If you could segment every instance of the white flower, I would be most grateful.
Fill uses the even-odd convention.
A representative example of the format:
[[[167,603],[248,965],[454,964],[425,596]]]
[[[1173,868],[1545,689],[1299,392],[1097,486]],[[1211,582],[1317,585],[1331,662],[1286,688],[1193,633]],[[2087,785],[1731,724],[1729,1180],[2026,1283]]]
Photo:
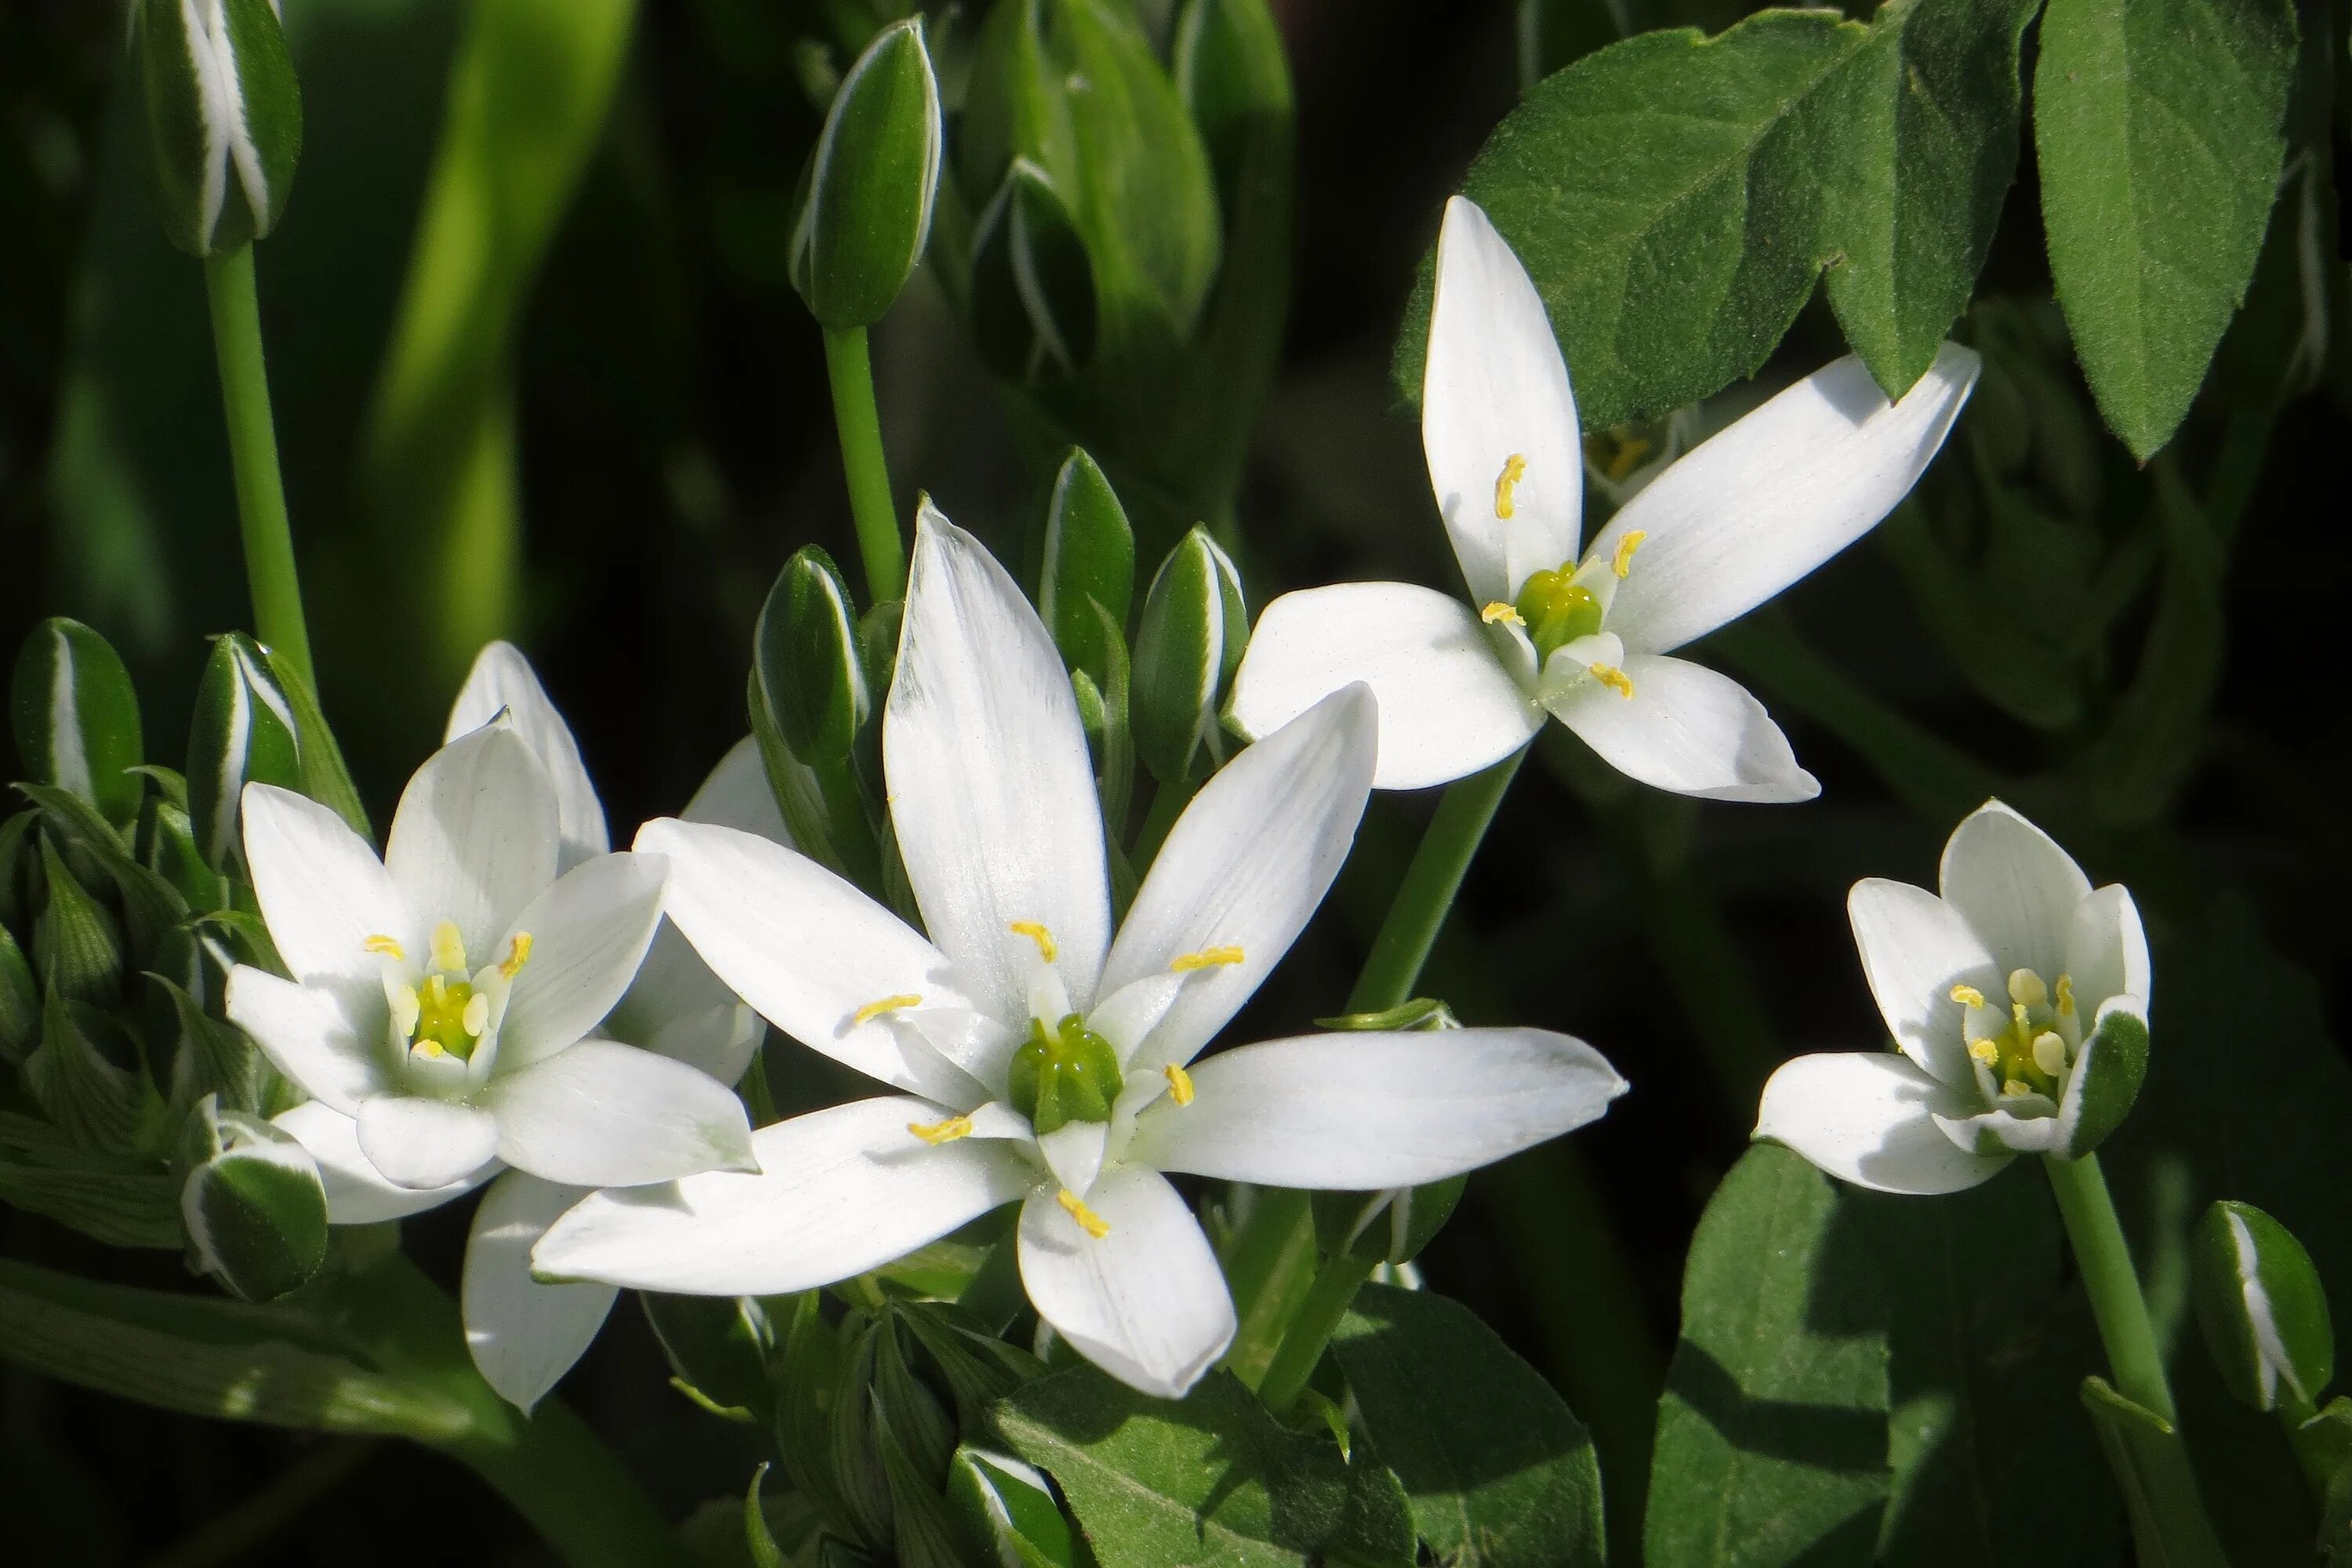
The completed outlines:
[[[1579,556],[1585,466],[1568,374],[1534,286],[1482,211],[1458,196],[1449,204],[1440,244],[1423,390],[1423,440],[1431,480],[1475,609],[1426,587],[1353,583],[1287,594],[1265,608],[1235,680],[1230,716],[1246,734],[1266,734],[1347,681],[1370,682],[1381,707],[1376,787],[1406,790],[1454,780],[1499,761],[1529,742],[1549,714],[1629,777],[1676,793],[1728,800],[1797,801],[1819,792],[1761,705],[1738,683],[1668,653],[1766,601],[1866,532],[1904,497],[1939,447],[1973,385],[1980,362],[1973,352],[1948,343],[1916,388],[1890,405],[1857,359],[1842,359],[1782,393],[1649,479]]]
[[[464,1304],[476,1359],[496,1389],[528,1409],[569,1366],[602,1323],[612,1292],[536,1285],[523,1265],[537,1231],[516,1237],[518,1215],[543,1224],[597,1185],[660,1181],[713,1167],[754,1167],[744,1110],[722,1082],[681,1062],[592,1033],[635,975],[659,919],[665,868],[657,857],[606,853],[604,816],[569,731],[519,653],[495,644],[480,658],[451,717],[452,740],[410,782],[382,860],[331,812],[296,795],[256,784],[244,795],[247,848],[264,919],[295,981],[241,966],[228,983],[228,1013],[312,1100],[277,1119],[319,1162],[333,1224],[373,1223],[436,1207],[511,1166],[484,1200],[468,1255]]]
[[[1855,884],[1848,910],[1868,982],[1899,1052],[1839,1053],[1799,1057],[1780,1068],[1764,1089],[1755,1136],[1781,1142],[1831,1174],[1875,1190],[1925,1194],[1959,1190],[1987,1180],[2021,1152],[2077,1158],[2095,1148],[2128,1111],[2145,1068],[2150,969],[2147,942],[2130,893],[2119,884],[2093,889],[2080,868],[2054,841],[2007,806],[1991,801],[1959,824],[1942,856],[1940,897],[1911,885],[1875,879]]]
[[[746,833],[668,822],[649,823],[637,842],[672,859],[671,914],[711,966],[784,1032],[903,1091],[796,1118],[756,1133],[763,1175],[698,1175],[667,1188],[597,1194],[555,1225],[534,1254],[542,1273],[693,1294],[772,1294],[824,1285],[879,1266],[1005,1203],[1023,1201],[1018,1243],[1024,1286],[1044,1319],[1092,1361],[1139,1390],[1179,1395],[1220,1355],[1234,1330],[1233,1303],[1207,1239],[1163,1170],[1297,1187],[1371,1189],[1436,1181],[1591,1121],[1625,1086],[1595,1051],[1566,1037],[1523,1029],[1335,1035],[1252,1045],[1192,1064],[1285,952],[1322,898],[1349,847],[1370,786],[1376,712],[1362,688],[1340,690],[1215,773],[1175,825],[1114,939],[1103,823],[1070,682],[1045,627],[1004,572],[972,538],[928,510],[919,526],[883,748],[897,837],[929,938],[813,861]]]

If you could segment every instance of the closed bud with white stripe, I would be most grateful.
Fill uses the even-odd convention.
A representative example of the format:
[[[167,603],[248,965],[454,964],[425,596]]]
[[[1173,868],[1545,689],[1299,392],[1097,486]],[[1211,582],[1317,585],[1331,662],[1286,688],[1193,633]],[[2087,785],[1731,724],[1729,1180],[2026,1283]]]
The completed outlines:
[[[312,1158],[293,1136],[263,1119],[222,1107],[208,1094],[192,1110],[184,1136],[183,1159],[188,1167],[180,1200],[192,1264],[245,1300],[272,1300],[309,1282],[324,1261],[329,1236],[323,1181]]]
[[[1217,717],[1248,640],[1249,624],[1238,571],[1204,528],[1195,527],[1175,547],[1153,578],[1139,621],[1134,659],[1133,729],[1138,753],[1160,781],[1171,784],[1194,773],[1223,760],[1225,749]]]
[[[300,151],[303,118],[293,64],[274,0],[134,0],[132,44],[146,94],[151,163],[161,217],[173,244],[199,258],[231,251],[269,233],[282,215]]]
[[[2241,1402],[2267,1412],[2284,1404],[2307,1415],[2334,1376],[2335,1344],[2326,1295],[2311,1257],[2296,1238],[2268,1214],[2242,1202],[2222,1201],[2212,1204],[2197,1227],[2189,1252],[2196,1310],[2210,1350],[2229,1392]]]
[[[886,27],[860,56],[835,95],[810,167],[792,239],[791,277],[814,316],[829,329],[865,328],[886,313],[924,253],[939,183],[943,128],[940,92],[918,16]]]
[[[297,718],[262,649],[245,635],[233,633],[217,637],[199,688],[192,718],[186,773],[188,814],[196,842],[207,864],[224,872],[241,863],[239,802],[245,784],[257,782],[299,790],[301,776]]]
[[[36,781],[59,787],[95,805],[118,827],[128,827],[137,817],[144,789],[141,776],[130,771],[144,762],[137,695],[122,661],[104,637],[85,624],[65,617],[52,617],[33,629],[16,660],[12,683],[12,722],[19,753]]]

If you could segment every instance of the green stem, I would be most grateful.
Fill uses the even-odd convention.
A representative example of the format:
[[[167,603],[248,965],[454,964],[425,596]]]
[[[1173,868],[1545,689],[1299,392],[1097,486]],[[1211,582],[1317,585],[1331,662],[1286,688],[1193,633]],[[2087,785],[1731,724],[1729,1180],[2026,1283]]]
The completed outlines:
[[[2275,1413],[2281,1427],[2294,1453],[2314,1501],[2324,1506],[2345,1455],[2340,1427],[2331,1431],[2334,1423],[2318,1423],[2319,1409],[2311,1402],[2298,1397],[2283,1386]]]
[[[1131,860],[1139,877],[1149,868],[1176,822],[1197,791],[1197,785],[1184,780],[1159,784],[1131,850]]]
[[[830,388],[856,531],[866,574],[870,602],[878,604],[905,596],[905,550],[898,524],[880,429],[867,334],[864,327],[838,331],[826,328],[824,337]]]
[[[1257,1187],[1249,1213],[1223,1249],[1223,1262],[1237,1316],[1237,1328],[1223,1363],[1246,1384],[1256,1387],[1277,1349],[1292,1309],[1316,1267],[1316,1242],[1309,1194],[1296,1189]]]
[[[1382,1012],[1408,1000],[1465,876],[1498,805],[1527,753],[1525,747],[1488,768],[1448,786],[1376,937],[1346,1007],[1349,1013]]]
[[[205,258],[204,265],[231,460],[257,635],[315,689],[316,681],[301,603],[267,377],[252,249],[249,245]]]
[[[1348,1253],[1327,1258],[1289,1326],[1257,1390],[1267,1408],[1278,1414],[1287,1411],[1305,1389],[1333,1333],[1374,1267],[1374,1261]]]
[[[2095,1154],[2071,1161],[2052,1157],[2044,1159],[2118,1392],[2172,1425],[2178,1417],[2155,1332],[2123,1231]]]

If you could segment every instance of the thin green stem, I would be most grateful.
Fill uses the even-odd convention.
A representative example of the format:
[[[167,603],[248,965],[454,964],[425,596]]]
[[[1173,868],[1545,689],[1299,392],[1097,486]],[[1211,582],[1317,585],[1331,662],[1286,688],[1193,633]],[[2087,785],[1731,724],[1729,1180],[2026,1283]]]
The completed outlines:
[[[1408,1001],[1472,860],[1503,797],[1527,753],[1525,747],[1488,768],[1448,786],[1376,937],[1346,1007],[1349,1013],[1381,1012]]]
[[[1257,1188],[1246,1215],[1223,1249],[1223,1264],[1236,1311],[1237,1328],[1223,1363],[1245,1383],[1255,1387],[1271,1363],[1296,1300],[1311,1277],[1316,1262],[1316,1241],[1308,1194],[1293,1189]]]
[[[1283,1338],[1257,1391],[1267,1408],[1279,1414],[1287,1411],[1304,1391],[1331,1337],[1375,1265],[1372,1260],[1345,1252],[1326,1259]]]
[[[1131,859],[1139,877],[1148,868],[1198,788],[1195,784],[1181,779],[1159,784],[1132,847]]]
[[[2331,1422],[2319,1422],[2319,1411],[2312,1402],[2299,1397],[2283,1387],[2275,1413],[2282,1429],[2296,1457],[2314,1501],[2324,1505],[2345,1457],[2341,1431]]]
[[[315,689],[316,681],[300,596],[268,383],[251,246],[206,258],[204,266],[245,557],[257,637],[292,665],[303,681]]]
[[[2178,1419],[2157,1339],[2126,1239],[2095,1154],[2071,1161],[2053,1157],[2044,1160],[2118,1392],[2170,1424]]]
[[[865,328],[825,330],[824,337],[831,395],[856,535],[866,574],[870,603],[878,603],[903,598],[906,585],[905,549],[898,523],[880,429],[867,333]]]

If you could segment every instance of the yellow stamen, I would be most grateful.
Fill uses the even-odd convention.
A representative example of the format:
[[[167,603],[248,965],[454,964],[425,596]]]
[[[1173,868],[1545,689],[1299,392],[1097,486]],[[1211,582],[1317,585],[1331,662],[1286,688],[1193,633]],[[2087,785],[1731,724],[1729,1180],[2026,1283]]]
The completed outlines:
[[[488,1021],[489,1000],[487,994],[478,992],[469,998],[461,1016],[461,1024],[467,1034],[479,1039],[487,1028]]]
[[[395,960],[404,960],[404,951],[401,943],[391,936],[380,934],[371,934],[363,940],[363,949],[368,952],[390,956]]]
[[[1178,1107],[1189,1106],[1193,1101],[1195,1093],[1192,1079],[1182,1067],[1171,1063],[1163,1070],[1169,1083],[1171,1096]]]
[[[2013,1003],[2027,1007],[2039,1006],[2049,999],[2048,988],[2037,973],[2021,968],[2011,973],[2007,980],[2007,990]]]
[[[1097,1215],[1074,1193],[1065,1189],[1058,1194],[1057,1202],[1091,1237],[1100,1240],[1109,1233],[1110,1226]]]
[[[1480,614],[1482,622],[1490,625],[1499,623],[1525,626],[1525,618],[1512,604],[1505,601],[1494,601],[1483,605]]]
[[[1055,961],[1057,949],[1050,931],[1041,923],[1025,921],[1014,921],[1008,923],[1011,932],[1029,938],[1036,944],[1044,960],[1049,963]]]
[[[2054,1032],[2046,1031],[2034,1037],[2032,1044],[2032,1054],[2035,1064],[2043,1073],[2054,1078],[2062,1072],[2065,1065],[2065,1046],[2063,1037]]]
[[[510,940],[509,955],[497,967],[501,977],[510,981],[528,962],[531,954],[533,940],[530,932],[517,931]]]
[[[1217,967],[1239,964],[1244,962],[1244,950],[1239,945],[1219,945],[1180,955],[1171,961],[1170,967],[1172,973],[1184,973]]]
[[[1995,1065],[1999,1058],[1998,1046],[1991,1038],[1979,1037],[1968,1042],[1968,1053],[1976,1060],[1989,1067]]]
[[[1622,699],[1631,700],[1634,695],[1634,687],[1631,679],[1622,668],[1602,663],[1594,663],[1588,666],[1588,671],[1593,678],[1618,693]]]
[[[2062,1016],[2073,1016],[2075,1010],[2072,975],[2063,973],[2058,978],[2054,992],[2055,1011]]]
[[[968,1136],[972,1131],[972,1121],[968,1115],[955,1115],[932,1124],[908,1123],[908,1131],[925,1142],[935,1146]]]
[[[1616,545],[1612,564],[1612,573],[1620,581],[1629,577],[1634,554],[1646,537],[1646,531],[1633,529],[1622,536]]]
[[[853,1026],[861,1026],[886,1014],[919,1005],[922,999],[919,994],[897,994],[870,1002],[858,1007],[853,1015]]]
[[[1526,473],[1527,462],[1523,455],[1512,454],[1507,459],[1496,484],[1495,500],[1495,514],[1499,521],[1509,521],[1515,514],[1514,490]]]
[[[462,972],[467,968],[466,956],[461,936],[455,922],[444,920],[433,928],[430,936],[430,966],[435,970],[446,972]]]
[[[1952,986],[1948,994],[1950,1000],[1968,1007],[1981,1008],[1986,1005],[1984,996],[1979,990],[1970,985],[1960,984]]]
[[[2001,1092],[2004,1097],[2013,1098],[2026,1095],[2033,1092],[2031,1086],[2022,1080],[2011,1079],[2003,1083]]]
[[[446,1053],[438,1042],[430,1038],[415,1041],[413,1047],[415,1054],[427,1058],[440,1058]]]

